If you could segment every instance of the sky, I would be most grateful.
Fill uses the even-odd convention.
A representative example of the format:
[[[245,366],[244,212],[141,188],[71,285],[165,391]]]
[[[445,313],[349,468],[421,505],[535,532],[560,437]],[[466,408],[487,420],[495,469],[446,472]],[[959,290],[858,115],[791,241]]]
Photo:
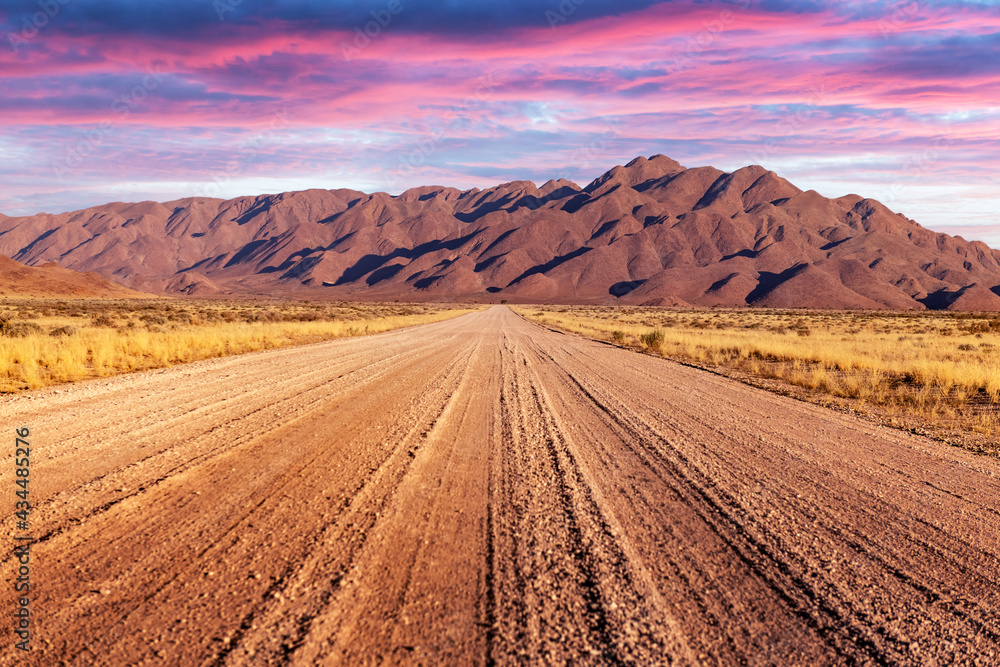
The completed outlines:
[[[832,197],[853,193],[875,198],[929,228],[1000,245],[1000,1],[883,0],[719,0],[660,2],[625,0],[376,0],[369,2],[298,0],[0,0],[0,213],[15,215],[74,210],[111,201],[168,200],[191,196],[229,197],[314,188],[350,188],[396,194],[412,186],[488,187],[508,180],[566,178],[582,184],[639,155],[665,154],[689,167],[711,165],[726,171],[760,163],[801,187]]]

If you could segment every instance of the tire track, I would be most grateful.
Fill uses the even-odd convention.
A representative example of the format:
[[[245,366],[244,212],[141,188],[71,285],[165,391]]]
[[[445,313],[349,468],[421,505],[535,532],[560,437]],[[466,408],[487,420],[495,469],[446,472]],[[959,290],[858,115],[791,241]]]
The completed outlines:
[[[143,421],[152,424],[128,431],[117,414],[103,428],[104,433],[128,432],[130,445],[139,451],[155,443],[173,443],[140,458],[130,458],[105,472],[73,471],[79,481],[33,503],[35,526],[42,526],[37,541],[44,542],[73,525],[78,525],[122,502],[147,491],[161,482],[235,446],[249,444],[283,422],[274,421],[275,415],[281,415],[285,424],[310,418],[310,412],[322,406],[328,394],[350,385],[353,376],[379,363],[343,373],[300,392],[271,402],[243,404],[232,398],[226,398],[176,414],[165,422],[155,423],[162,415],[162,409],[151,413]],[[35,468],[39,478],[46,479],[53,467],[61,464],[63,456],[54,456]],[[120,493],[136,475],[148,481],[131,493]],[[93,446],[99,452],[103,444],[95,432],[90,432],[82,446]],[[376,380],[399,369],[387,365],[366,380]],[[258,391],[241,376],[240,391],[246,394]],[[254,426],[241,428],[231,435],[228,430],[245,421]],[[2,526],[13,530],[13,519],[7,516]],[[48,519],[57,514],[62,522],[53,526]],[[116,496],[108,500],[107,486],[113,486]],[[91,504],[93,495],[102,497],[100,504]],[[202,432],[192,435],[191,430],[199,428],[199,423],[204,425]],[[48,425],[44,421],[35,428],[44,432]],[[399,354],[382,361],[395,361]],[[233,407],[239,411],[237,415],[232,415]],[[153,432],[146,440],[141,436]],[[318,378],[324,371],[317,371]],[[264,429],[258,427],[263,421]]]
[[[241,619],[240,626],[259,618],[271,627],[280,628],[286,614],[280,610],[286,600],[294,600],[296,582],[302,570],[310,564],[310,554],[315,547],[328,543],[330,533],[339,529],[351,548],[340,556],[348,561],[342,568],[348,567],[353,553],[362,546],[382,507],[387,503],[399,479],[406,475],[411,459],[408,453],[417,448],[428,424],[438,419],[433,415],[447,395],[447,388],[462,378],[463,355],[451,359],[439,370],[440,398],[425,395],[420,403],[411,399],[408,406],[393,416],[397,431],[387,439],[384,447],[368,444],[362,447],[365,454],[362,464],[347,472],[347,478],[329,479],[320,463],[329,460],[331,451],[319,448],[309,448],[312,458],[303,461],[297,470],[287,472],[281,485],[273,489],[254,512],[243,517],[233,526],[261,521],[272,525],[294,525],[300,503],[312,496],[331,498],[339,491],[343,507],[328,510],[318,517],[326,525],[309,525],[301,520],[293,536],[281,544],[282,552],[293,554],[263,597],[263,610],[257,609]],[[370,411],[366,406],[342,406],[359,394],[371,390],[369,384],[363,389],[355,389],[341,399],[341,407],[330,406],[331,411],[352,410],[357,415],[345,414],[332,418],[324,415],[273,439],[279,442],[301,438],[297,433],[327,426],[339,429],[341,421],[355,428],[364,421],[357,417]],[[198,558],[226,562],[230,568],[241,569],[234,564],[233,546],[220,548],[218,539]],[[298,624],[290,629],[282,629],[278,655],[292,654],[298,642],[294,632]],[[232,634],[227,641],[216,642],[217,655],[213,662],[221,664],[225,656],[237,648],[242,637]],[[250,568],[260,556],[252,550],[244,553],[244,567]],[[165,601],[170,600],[172,580],[158,597]],[[210,556],[210,551],[230,551],[226,555]],[[274,496],[295,499],[290,502],[274,501]],[[357,436],[341,434],[342,439],[356,441]],[[383,382],[394,383],[396,378],[383,377]],[[339,524],[347,522],[346,530]]]
[[[917,552],[906,554],[889,544],[872,545],[867,534],[856,529],[838,527],[835,515],[820,506],[810,506],[800,502],[789,514],[805,519],[804,523],[822,527],[830,543],[838,543],[870,561],[868,580],[893,578],[905,586],[909,592],[898,590],[893,594],[897,603],[906,597],[916,597],[923,604],[932,604],[943,595],[932,589],[936,578],[934,571],[926,568],[925,542],[915,542],[920,548]],[[685,458],[655,426],[639,423],[647,427],[644,434],[635,433],[635,440],[649,442],[658,441],[650,448],[673,452],[677,462],[668,465],[680,466],[694,474],[691,485],[701,488],[713,487],[721,505],[739,511],[740,505],[738,499],[717,484],[722,479],[717,472],[710,477]],[[880,623],[873,623],[869,613],[850,603],[851,594],[857,590],[838,585],[809,565],[807,556],[801,554],[791,560],[786,560],[787,566],[800,572],[800,581],[814,576],[820,587],[827,587],[824,593],[855,618],[865,622],[854,622],[855,626],[871,625],[878,628]],[[797,550],[770,539],[759,520],[746,521],[750,515],[735,517],[732,511],[722,512],[729,517],[734,526],[738,524],[749,534],[771,543],[770,550],[776,553],[783,550],[793,557]],[[995,631],[990,628],[991,616],[985,613],[977,617],[953,610],[957,620],[969,623],[962,635],[973,636],[985,634],[995,641]],[[978,597],[996,600],[996,587],[967,571],[965,567],[958,563],[957,568],[974,578],[965,578],[964,583],[969,593],[979,593]],[[907,629],[908,637],[897,633],[879,633],[884,641],[903,655],[910,653],[905,647],[912,643],[914,629]],[[921,578],[927,583],[919,583],[914,576],[905,574],[887,558],[877,554],[876,549],[903,560],[909,559],[916,570],[915,576]],[[861,504],[852,519],[857,523],[863,523],[870,510]],[[619,404],[608,413],[617,419],[622,419],[619,415],[631,411],[627,406]],[[883,587],[892,589],[892,583],[884,580]],[[830,596],[834,587],[840,590],[835,596]],[[956,560],[952,558],[940,564],[952,563]],[[873,515],[871,528],[875,529],[875,519]],[[885,521],[884,508],[880,520]],[[581,386],[581,391],[589,391]]]
[[[606,384],[600,399],[595,397],[594,383],[601,384],[606,375],[592,372],[595,367],[569,363],[565,358],[552,363],[562,370],[573,365],[574,371],[566,371],[568,378],[580,393],[606,414],[609,421],[623,429],[622,442],[635,442],[640,449],[661,453],[657,462],[646,462],[654,470],[660,462],[678,481],[673,487],[693,489],[697,495],[685,503],[691,506],[706,505],[711,511],[703,516],[707,525],[715,514],[724,517],[730,528],[720,530],[720,535],[733,535],[744,541],[750,537],[751,552],[738,548],[738,542],[731,543],[732,550],[746,554],[756,551],[775,564],[805,595],[810,604],[819,607],[829,618],[828,631],[845,635],[849,643],[858,644],[863,653],[845,652],[844,646],[837,646],[841,660],[872,660],[879,663],[905,661],[913,652],[913,636],[905,637],[902,630],[890,631],[891,618],[874,619],[851,604],[849,591],[834,594],[828,577],[820,576],[804,559],[793,557],[797,549],[786,541],[774,542],[768,538],[768,532],[759,530],[760,523],[749,518],[735,496],[727,492],[717,469],[708,477],[679,451],[679,446],[659,430],[662,421],[636,415],[636,407],[644,404],[640,398],[627,405],[609,397],[615,390]],[[807,507],[795,507],[793,514],[810,517],[815,527],[826,526],[829,542],[840,544],[861,554],[872,554],[872,548],[858,550],[859,542],[846,537],[846,532],[836,527],[838,517],[829,511],[821,522],[819,514],[811,516]],[[901,571],[884,558],[872,556],[873,569],[905,582],[917,591],[925,604],[933,602],[933,597],[928,598],[922,584],[914,582],[912,577],[900,577]],[[971,620],[968,635],[979,636],[984,633],[995,641],[990,630],[984,626],[985,616],[980,620]],[[867,507],[858,506],[861,516],[867,515]],[[576,367],[587,382],[575,376]],[[990,597],[995,597],[997,588],[993,584]],[[699,449],[692,444],[685,445],[688,450]],[[919,568],[921,564],[916,558],[912,564]],[[767,571],[760,571],[758,576],[763,579]],[[883,640],[873,639],[870,630]],[[785,558],[781,553],[793,556],[792,561]],[[809,583],[810,578],[818,579],[815,585]],[[933,581],[931,572],[925,575]],[[665,459],[663,452],[671,452]]]

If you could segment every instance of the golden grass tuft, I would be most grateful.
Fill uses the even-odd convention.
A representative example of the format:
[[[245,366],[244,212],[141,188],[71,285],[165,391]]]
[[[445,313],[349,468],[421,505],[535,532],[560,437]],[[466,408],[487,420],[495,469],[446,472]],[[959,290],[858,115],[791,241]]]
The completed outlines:
[[[323,304],[309,303],[139,300],[131,301],[36,301],[0,302],[0,322],[33,323],[36,329],[19,338],[0,334],[0,392],[9,393],[91,378],[175,365],[210,358],[373,333],[456,317],[476,308],[398,304]]]
[[[1000,394],[1000,314],[946,313],[927,312],[915,313],[807,311],[584,307],[535,307],[514,309],[524,316],[545,325],[689,363],[738,372],[799,387],[818,400],[841,399],[844,405],[878,407],[884,414],[913,417],[938,426],[993,436],[998,433]]]

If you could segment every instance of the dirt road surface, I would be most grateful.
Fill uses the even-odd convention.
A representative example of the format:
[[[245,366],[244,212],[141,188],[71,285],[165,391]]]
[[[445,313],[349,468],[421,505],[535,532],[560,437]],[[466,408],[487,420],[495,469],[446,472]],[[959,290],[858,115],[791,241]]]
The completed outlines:
[[[0,410],[10,450],[1,471],[6,537],[14,534],[14,427],[31,428],[32,654],[14,650],[10,622],[16,566],[8,538],[1,578],[5,635],[0,660],[4,665],[485,664],[748,664],[763,665],[1000,664],[1000,462],[755,389],[697,370],[540,328],[502,306],[449,321],[372,336],[216,360],[4,398]]]

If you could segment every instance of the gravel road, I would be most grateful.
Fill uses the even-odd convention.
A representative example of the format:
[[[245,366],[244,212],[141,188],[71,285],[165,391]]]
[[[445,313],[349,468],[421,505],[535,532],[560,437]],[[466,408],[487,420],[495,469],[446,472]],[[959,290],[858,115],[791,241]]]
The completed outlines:
[[[7,397],[0,401],[10,451],[1,470],[5,548],[0,599],[7,628],[14,605],[14,427],[31,427],[32,654],[16,651],[7,629],[0,664],[76,665],[413,664],[754,664],[765,665],[1000,664],[1000,462],[762,391],[705,372],[541,328],[497,307],[451,320],[367,337],[239,356]]]

